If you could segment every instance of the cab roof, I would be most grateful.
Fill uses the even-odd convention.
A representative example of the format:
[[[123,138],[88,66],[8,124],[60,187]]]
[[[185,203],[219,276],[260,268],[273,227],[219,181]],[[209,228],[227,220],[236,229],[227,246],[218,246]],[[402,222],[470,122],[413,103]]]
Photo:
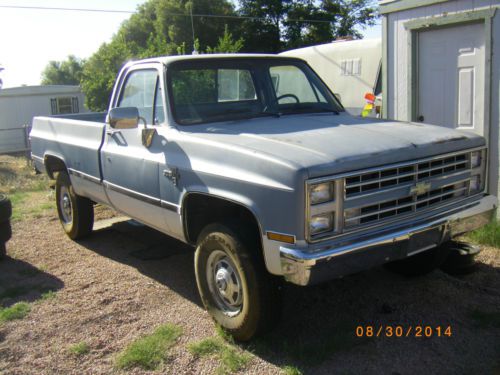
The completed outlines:
[[[303,60],[293,57],[289,57],[272,54],[257,54],[235,53],[220,53],[218,54],[210,54],[188,55],[178,55],[157,57],[139,60],[131,61],[126,65],[128,66],[143,63],[161,63],[167,66],[173,63],[184,61],[209,60],[214,60],[221,59],[219,60],[236,59],[272,59],[283,60],[287,59],[292,60]]]

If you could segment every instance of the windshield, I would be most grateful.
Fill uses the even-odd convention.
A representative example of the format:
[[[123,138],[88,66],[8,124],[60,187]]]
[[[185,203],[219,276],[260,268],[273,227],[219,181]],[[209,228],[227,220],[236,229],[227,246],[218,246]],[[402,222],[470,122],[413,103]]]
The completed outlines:
[[[291,114],[328,112],[337,113],[343,109],[326,87],[307,65],[298,61],[269,59],[237,60],[212,60],[178,63],[168,69],[168,80],[170,88],[170,99],[176,121],[180,124],[185,125],[219,121],[225,121],[264,116],[278,116]]]

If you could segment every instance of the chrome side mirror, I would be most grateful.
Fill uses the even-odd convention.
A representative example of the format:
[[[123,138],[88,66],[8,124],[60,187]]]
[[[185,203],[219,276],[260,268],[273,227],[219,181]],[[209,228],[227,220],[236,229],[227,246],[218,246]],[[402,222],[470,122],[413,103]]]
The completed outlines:
[[[108,121],[110,125],[113,129],[130,129],[137,128],[139,123],[140,118],[138,109],[135,107],[118,107],[110,110],[108,114]]]

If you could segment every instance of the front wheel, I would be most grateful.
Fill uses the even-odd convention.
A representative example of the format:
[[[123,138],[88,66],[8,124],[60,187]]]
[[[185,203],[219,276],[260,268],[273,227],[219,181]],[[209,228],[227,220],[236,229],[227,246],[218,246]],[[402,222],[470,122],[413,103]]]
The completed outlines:
[[[66,233],[71,239],[75,240],[83,238],[89,235],[92,231],[94,218],[93,203],[87,198],[80,196],[75,193],[68,175],[66,172],[60,172],[57,177],[56,184],[56,202],[58,215],[63,228]]]
[[[280,311],[280,298],[276,280],[266,271],[262,260],[256,252],[261,249],[257,241],[238,234],[226,226],[215,224],[207,227],[200,236],[200,240],[196,250],[195,259],[195,270],[198,289],[202,300],[205,307],[214,320],[237,340],[246,341],[270,328],[275,321]]]

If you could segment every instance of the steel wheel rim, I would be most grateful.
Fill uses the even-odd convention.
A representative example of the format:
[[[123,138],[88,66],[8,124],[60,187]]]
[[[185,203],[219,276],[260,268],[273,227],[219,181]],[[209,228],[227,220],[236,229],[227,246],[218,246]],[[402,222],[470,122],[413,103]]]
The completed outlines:
[[[71,199],[70,197],[68,188],[64,186],[62,186],[60,190],[60,194],[59,203],[62,220],[64,224],[68,224],[72,222],[72,206]]]
[[[241,279],[237,268],[231,258],[223,250],[215,250],[209,256],[206,269],[206,275],[209,288],[212,296],[220,310],[225,314],[229,316],[234,316],[241,312],[243,304],[243,291]]]

